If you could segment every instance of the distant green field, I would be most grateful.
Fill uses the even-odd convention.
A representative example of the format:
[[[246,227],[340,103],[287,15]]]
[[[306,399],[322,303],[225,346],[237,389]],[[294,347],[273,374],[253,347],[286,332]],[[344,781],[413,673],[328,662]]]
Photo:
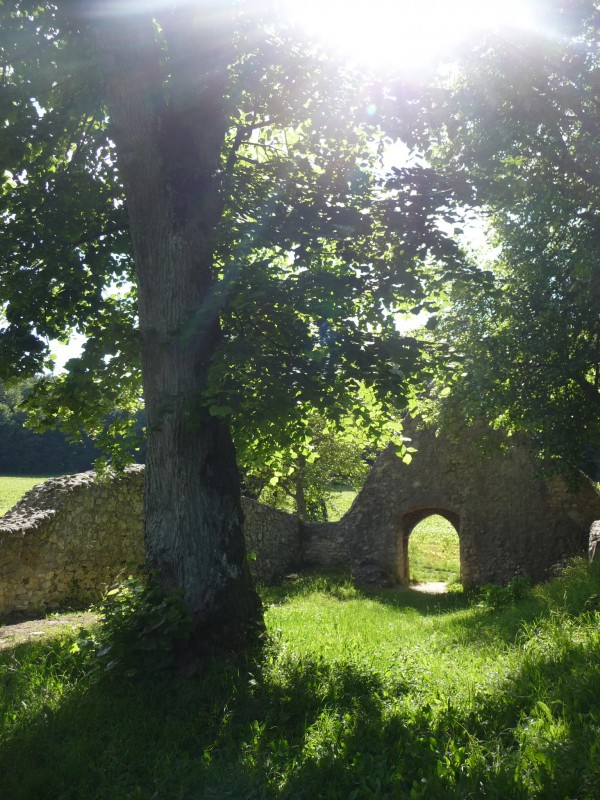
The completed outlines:
[[[327,503],[328,516],[330,521],[336,521],[342,518],[349,509],[357,493],[355,490],[347,487],[337,487],[328,494]]]
[[[459,545],[458,535],[450,522],[438,515],[432,515],[417,525],[410,535],[409,544],[409,564],[411,580],[421,582],[457,582],[460,576]]]
[[[35,485],[45,481],[48,477],[14,477],[0,476],[0,515],[4,514],[21,499],[21,497]]]

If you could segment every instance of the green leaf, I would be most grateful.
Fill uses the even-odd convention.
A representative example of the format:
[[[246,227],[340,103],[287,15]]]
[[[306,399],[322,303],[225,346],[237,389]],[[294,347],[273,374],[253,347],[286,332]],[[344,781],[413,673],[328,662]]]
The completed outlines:
[[[211,405],[209,408],[209,412],[211,416],[220,417],[224,417],[229,416],[233,413],[233,409],[229,406],[225,406]]]

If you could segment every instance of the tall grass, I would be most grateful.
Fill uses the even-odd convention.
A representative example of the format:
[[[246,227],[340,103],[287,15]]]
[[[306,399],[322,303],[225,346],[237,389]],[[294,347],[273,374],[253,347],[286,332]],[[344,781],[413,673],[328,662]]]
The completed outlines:
[[[65,800],[235,798],[329,798],[339,800],[444,798],[518,800],[600,798],[600,568],[577,561],[557,580],[514,601],[507,590],[504,604],[461,594],[428,596],[415,592],[362,592],[341,576],[302,576],[263,592],[268,636],[263,646],[241,659],[207,663],[201,675],[188,681],[165,678],[123,683],[88,673],[85,660],[71,654],[72,637],[25,645],[6,651],[0,661],[0,795],[11,800],[26,798]]]

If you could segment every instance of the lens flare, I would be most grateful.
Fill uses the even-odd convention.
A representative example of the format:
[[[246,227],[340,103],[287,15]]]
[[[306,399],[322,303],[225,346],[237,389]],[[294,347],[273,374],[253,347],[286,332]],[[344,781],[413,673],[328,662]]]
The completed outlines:
[[[290,18],[325,46],[358,63],[368,63],[375,67],[398,66],[409,69],[418,69],[454,50],[460,43],[482,31],[512,27],[532,27],[533,19],[524,2],[517,0],[369,0],[288,0]]]

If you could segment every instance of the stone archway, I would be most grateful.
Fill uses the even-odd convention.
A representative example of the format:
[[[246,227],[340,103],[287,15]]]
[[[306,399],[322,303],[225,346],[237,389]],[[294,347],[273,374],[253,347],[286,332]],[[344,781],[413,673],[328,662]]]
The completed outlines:
[[[592,484],[582,476],[575,488],[560,476],[542,477],[531,457],[526,436],[506,437],[497,432],[496,449],[484,456],[477,445],[483,426],[462,429],[459,434],[447,435],[430,428],[420,428],[413,422],[406,426],[415,448],[411,463],[407,464],[397,457],[394,447],[389,447],[379,456],[348,513],[338,523],[302,525],[301,547],[304,562],[311,565],[349,564],[357,581],[382,585],[393,585],[407,580],[406,540],[417,523],[432,513],[439,513],[451,521],[459,533],[461,582],[466,588],[492,583],[505,583],[518,573],[536,582],[548,579],[556,566],[577,555],[585,555],[588,551],[591,522],[600,519],[600,496]]]
[[[410,581],[409,544],[411,534],[417,525],[429,517],[436,515],[443,517],[453,526],[460,540],[460,515],[454,511],[438,507],[427,507],[413,509],[404,513],[401,518],[397,539],[397,558],[396,579],[398,583],[407,585]],[[462,573],[462,552],[461,554],[461,575]]]

